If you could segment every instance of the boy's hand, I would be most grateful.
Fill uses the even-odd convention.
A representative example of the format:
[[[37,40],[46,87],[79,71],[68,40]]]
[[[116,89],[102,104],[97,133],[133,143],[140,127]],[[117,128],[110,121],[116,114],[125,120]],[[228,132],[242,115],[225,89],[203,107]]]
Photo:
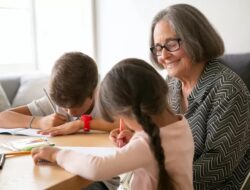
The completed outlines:
[[[40,130],[38,133],[40,134],[54,136],[65,135],[72,134],[78,132],[82,127],[83,129],[82,122],[78,120],[76,120],[74,121],[68,122],[63,124],[63,125],[58,126],[43,130]]]
[[[67,117],[61,114],[55,113],[52,114],[44,117],[36,117],[34,121],[34,125],[39,126],[40,126],[40,129],[44,130],[52,128],[56,126],[59,126],[67,122]]]
[[[55,163],[56,161],[56,156],[58,152],[60,149],[48,146],[45,147],[35,148],[32,149],[31,154],[33,159],[35,163],[35,164],[39,164],[40,161],[48,161],[52,163]]]
[[[121,131],[117,128],[118,129],[113,129],[110,133],[109,138],[116,146],[121,147],[125,146],[129,141],[133,135],[133,134],[130,130],[126,129],[125,129],[120,132]]]

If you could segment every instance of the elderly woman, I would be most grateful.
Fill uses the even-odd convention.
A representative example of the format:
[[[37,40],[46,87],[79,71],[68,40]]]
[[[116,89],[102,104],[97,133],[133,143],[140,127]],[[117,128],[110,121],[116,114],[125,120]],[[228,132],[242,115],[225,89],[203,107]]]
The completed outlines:
[[[250,169],[250,93],[241,78],[231,70],[225,66],[221,64],[217,57],[221,56],[224,52],[224,45],[221,38],[203,14],[198,10],[190,5],[182,4],[177,4],[163,10],[156,15],[152,23],[151,34],[151,57],[154,63],[160,67],[166,69],[168,74],[167,82],[171,91],[169,100],[173,110],[177,113],[184,114],[190,124],[195,143],[195,147],[194,166],[193,170],[194,176],[194,189],[221,189],[229,190],[233,189],[238,190],[241,186]]]

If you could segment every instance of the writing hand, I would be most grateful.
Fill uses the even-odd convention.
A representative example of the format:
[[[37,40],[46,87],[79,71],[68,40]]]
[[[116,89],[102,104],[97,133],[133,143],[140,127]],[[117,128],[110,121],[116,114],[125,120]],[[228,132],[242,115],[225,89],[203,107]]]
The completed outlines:
[[[116,146],[121,147],[125,146],[129,141],[133,135],[133,133],[129,130],[125,129],[121,131],[118,128],[113,130],[110,133],[109,138]]]
[[[40,129],[44,130],[52,128],[56,126],[57,126],[61,125],[67,122],[67,117],[61,114],[55,113],[52,114],[44,117],[38,117],[34,120],[34,124],[38,123],[40,127]]]
[[[53,136],[66,135],[75,133],[79,131],[82,127],[82,123],[79,122],[79,120],[74,121],[68,122],[62,125],[55,127],[43,130],[40,130],[38,133],[40,134]]]

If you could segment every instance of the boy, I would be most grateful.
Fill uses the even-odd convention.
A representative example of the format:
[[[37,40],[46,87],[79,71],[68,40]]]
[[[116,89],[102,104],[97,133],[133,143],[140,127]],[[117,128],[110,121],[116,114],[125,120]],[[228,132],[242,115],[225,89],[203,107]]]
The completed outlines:
[[[41,128],[40,134],[50,134],[51,136],[64,135],[75,133],[82,129],[88,131],[89,129],[109,131],[117,127],[117,123],[109,123],[97,118],[93,119],[89,118],[89,116],[82,114],[91,114],[92,117],[95,117],[94,110],[93,112],[95,93],[98,81],[98,73],[97,66],[94,60],[88,56],[80,52],[69,52],[62,55],[56,62],[52,70],[50,82],[50,95],[53,102],[55,103],[56,113],[54,113],[49,101],[47,97],[43,97],[30,103],[30,104],[14,108],[1,112],[0,113],[0,122],[2,127],[9,128],[21,128],[25,127],[30,128]]]

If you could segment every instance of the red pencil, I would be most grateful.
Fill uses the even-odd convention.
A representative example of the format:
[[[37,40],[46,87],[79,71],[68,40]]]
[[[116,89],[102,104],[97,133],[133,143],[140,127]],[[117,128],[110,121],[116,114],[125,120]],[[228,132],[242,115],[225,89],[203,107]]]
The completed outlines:
[[[120,124],[119,128],[120,132],[124,129],[124,126],[123,121],[124,120],[120,119]]]
[[[119,128],[120,133],[124,128],[124,124],[122,119],[120,119]],[[118,142],[118,146],[121,147],[121,141],[123,141],[123,139],[118,139],[119,141]]]

